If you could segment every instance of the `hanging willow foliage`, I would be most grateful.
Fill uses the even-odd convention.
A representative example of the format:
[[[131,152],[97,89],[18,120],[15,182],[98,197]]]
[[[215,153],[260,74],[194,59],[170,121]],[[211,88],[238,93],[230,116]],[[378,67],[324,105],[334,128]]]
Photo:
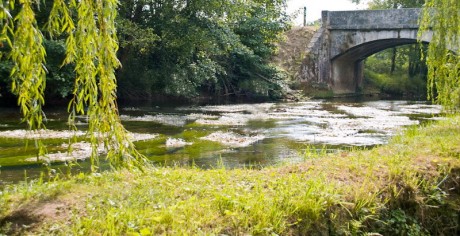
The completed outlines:
[[[44,116],[42,109],[45,102],[44,97],[44,93],[46,85],[46,75],[45,60],[46,52],[43,43],[43,36],[37,25],[34,12],[32,8],[33,1],[29,0],[20,0],[21,6],[19,12],[10,24],[15,26],[11,28],[12,36],[12,42],[10,56],[14,66],[11,71],[11,75],[12,83],[11,87],[13,93],[17,95],[20,109],[23,116],[23,121],[27,123],[29,129],[44,129],[43,120]],[[46,154],[46,148],[40,139],[35,139],[35,145],[38,149],[37,160]],[[11,7],[14,7],[14,2],[11,2]]]
[[[419,37],[430,31],[434,32],[428,49],[427,59],[428,69],[428,84],[429,98],[438,103],[444,105],[445,108],[451,111],[458,111],[460,104],[460,25],[460,1],[456,0],[427,0],[422,17],[421,26]]]
[[[0,47],[4,47],[7,46],[11,47],[12,43],[9,36],[10,35],[12,34],[13,30],[11,22],[12,21],[12,17],[9,12],[9,9],[14,7],[14,5],[9,2],[5,2],[2,0],[0,0]],[[5,54],[1,51],[0,51],[0,58],[1,60],[4,55]],[[8,45],[4,45],[5,42]]]
[[[11,74],[12,81],[12,90],[18,97],[18,104],[22,112],[24,121],[28,124],[29,128],[34,129],[38,129],[43,128],[43,118],[42,107],[44,104],[44,93],[46,82],[46,75],[45,60],[46,52],[43,43],[43,36],[37,25],[34,12],[33,12],[30,0],[22,0],[21,8],[14,20],[15,28],[13,36],[13,43],[10,56],[14,64]]]
[[[46,28],[51,37],[66,37],[67,54],[63,64],[75,64],[76,79],[73,92],[74,96],[69,105],[69,124],[75,129],[75,116],[80,115],[88,115],[89,123],[88,133],[92,147],[91,162],[93,171],[97,171],[99,166],[99,148],[102,144],[107,152],[106,158],[113,168],[128,167],[136,166],[141,168],[145,163],[145,157],[138,152],[120,121],[116,101],[116,87],[115,69],[121,66],[116,56],[118,45],[115,24],[118,0],[54,0],[53,5]],[[11,73],[13,91],[17,94],[24,120],[28,124],[30,129],[39,129],[44,128],[42,107],[44,103],[44,92],[46,81],[45,57],[46,53],[43,44],[43,36],[37,25],[33,9],[33,3],[39,9],[39,0],[19,0],[20,11],[14,20],[15,25],[13,34],[8,34],[9,29],[12,29],[9,12],[14,5],[15,1],[8,1],[9,5],[5,7],[3,0],[0,0],[1,9],[0,16],[2,30],[0,35],[4,41],[12,42],[11,58],[15,65]],[[78,14],[73,17],[72,13]]]

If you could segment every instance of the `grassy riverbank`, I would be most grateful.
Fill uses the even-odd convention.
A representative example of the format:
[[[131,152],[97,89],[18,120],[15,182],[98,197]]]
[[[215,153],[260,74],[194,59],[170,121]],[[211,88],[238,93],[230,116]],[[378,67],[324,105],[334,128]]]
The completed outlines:
[[[403,136],[395,137],[390,144],[370,150],[343,152],[331,155],[321,155],[314,152],[307,152],[303,163],[286,165],[258,170],[202,170],[191,168],[147,168],[145,172],[133,171],[122,171],[91,175],[82,175],[46,183],[36,182],[8,186],[0,194],[0,232],[8,234],[23,234],[27,232],[35,234],[134,235],[168,234],[173,235],[195,234],[260,235],[308,235],[378,233],[385,235],[421,235],[438,234],[453,235],[458,234],[460,193],[460,115],[425,127],[408,129]]]

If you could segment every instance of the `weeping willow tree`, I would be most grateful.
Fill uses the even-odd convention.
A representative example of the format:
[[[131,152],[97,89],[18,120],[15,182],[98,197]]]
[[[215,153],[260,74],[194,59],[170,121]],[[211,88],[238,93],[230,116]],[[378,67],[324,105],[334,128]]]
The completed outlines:
[[[456,0],[427,0],[422,17],[420,37],[424,34],[431,30],[433,34],[431,42],[429,46],[427,57],[428,73],[428,82],[429,98],[445,106],[446,109],[458,112],[460,105],[460,13],[460,1]]]
[[[70,64],[75,66],[76,75],[72,99],[69,105],[69,124],[75,129],[75,116],[80,115],[87,115],[89,122],[88,134],[92,147],[91,162],[93,171],[97,171],[99,164],[99,156],[98,149],[102,144],[107,152],[107,158],[112,167],[116,168],[125,167],[142,166],[145,162],[145,158],[137,152],[134,145],[129,139],[129,133],[125,130],[120,121],[116,101],[116,84],[115,71],[120,65],[116,55],[118,48],[118,43],[116,35],[115,20],[117,13],[118,0],[54,0],[47,25],[43,32],[38,28],[35,13],[40,7],[41,0],[0,0],[0,41],[12,49],[5,53],[13,62],[14,66],[11,72],[12,90],[18,97],[18,104],[22,113],[24,121],[31,130],[44,129],[43,119],[44,93],[46,84],[45,49],[43,45],[44,33],[49,33],[51,37],[66,38],[66,57],[63,64]],[[44,153],[43,144],[39,143],[39,156]],[[14,17],[9,13],[13,11],[17,12]]]

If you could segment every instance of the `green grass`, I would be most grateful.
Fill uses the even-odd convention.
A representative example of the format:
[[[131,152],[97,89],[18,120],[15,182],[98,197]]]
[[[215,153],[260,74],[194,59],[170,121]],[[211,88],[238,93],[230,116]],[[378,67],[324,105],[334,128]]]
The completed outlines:
[[[416,76],[410,79],[407,74],[401,72],[393,74],[384,73],[380,73],[369,70],[365,70],[364,74],[365,78],[365,90],[369,90],[378,89],[380,92],[391,95],[402,95],[416,97],[425,99],[427,94],[426,87],[426,79],[421,76]]]
[[[79,175],[71,178],[44,182],[37,181],[6,186],[0,194],[0,231],[6,234],[107,235],[262,235],[360,235],[370,233],[379,233],[383,235],[455,235],[458,231],[459,193],[460,159],[460,116],[454,116],[447,120],[421,127],[408,129],[405,134],[394,138],[390,144],[369,150],[354,150],[333,154],[318,151],[313,148],[307,149],[305,161],[298,164],[290,164],[258,170],[246,169],[227,170],[223,168],[204,170],[193,168],[147,167],[144,172],[126,170],[89,175]]]

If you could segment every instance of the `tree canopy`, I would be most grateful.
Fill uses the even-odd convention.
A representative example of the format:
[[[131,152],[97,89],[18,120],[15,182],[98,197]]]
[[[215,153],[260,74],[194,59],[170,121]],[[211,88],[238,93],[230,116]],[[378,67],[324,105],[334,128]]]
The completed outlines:
[[[372,0],[368,2],[368,4],[370,9],[381,9],[400,8],[405,8],[420,7],[424,4],[425,0]],[[362,2],[361,0],[352,0],[353,3],[357,3],[358,4]]]
[[[190,1],[157,0],[151,1],[139,0],[123,1],[116,7],[118,11],[115,21],[119,43],[117,56],[123,66],[116,69],[116,75],[118,84],[117,97],[124,100],[145,99],[172,97],[189,99],[198,96],[220,96],[278,98],[282,95],[283,80],[286,75],[269,64],[270,58],[277,49],[275,45],[282,39],[283,33],[290,25],[289,18],[285,12],[285,0],[270,1],[266,0],[234,1],[206,1],[202,0]],[[66,56],[66,36],[51,37],[46,31],[49,27],[48,20],[54,4],[54,0],[39,0],[42,4],[33,7],[38,29],[45,30],[43,36],[43,45],[46,52],[45,59],[47,72],[45,94],[46,100],[57,101],[67,97],[72,93],[75,74],[72,62],[62,66],[62,62]],[[9,75],[13,65],[12,60],[5,57],[0,60],[0,93],[4,98],[10,96],[11,86]],[[77,11],[70,9],[69,20],[77,21]],[[17,2],[16,10],[9,11],[11,18],[15,18],[21,3]]]
[[[120,6],[120,12],[117,22],[119,26],[120,50],[118,55],[124,67],[117,74],[121,86],[120,96],[124,99],[150,97],[154,94],[189,98],[200,95],[221,96],[258,96],[275,98],[280,96],[281,90],[280,85],[282,74],[274,67],[269,65],[269,60],[276,49],[276,44],[281,38],[282,34],[288,27],[288,18],[284,11],[285,0],[220,1],[216,0],[174,1],[157,0],[149,1],[123,1]]]

